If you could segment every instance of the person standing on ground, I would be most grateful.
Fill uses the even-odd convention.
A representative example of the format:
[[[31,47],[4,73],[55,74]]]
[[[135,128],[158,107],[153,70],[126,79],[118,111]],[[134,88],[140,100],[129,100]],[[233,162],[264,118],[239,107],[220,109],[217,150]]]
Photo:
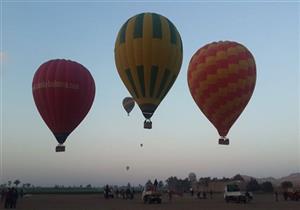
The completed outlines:
[[[110,190],[108,185],[106,185],[105,190],[105,199],[106,199],[110,198],[108,197],[109,191]]]
[[[18,197],[19,197],[17,189],[13,188],[12,189],[12,196],[11,201],[10,208],[16,208]]]
[[[195,196],[194,195],[194,191],[192,187],[191,186],[190,191],[191,197]]]
[[[169,189],[168,192],[169,201],[171,202],[172,200],[172,190]]]
[[[11,208],[12,198],[12,190],[10,187],[6,193],[5,200],[4,208],[7,208],[5,209],[10,208]]]
[[[288,192],[286,191],[284,191],[283,196],[285,201],[287,201],[288,197]]]
[[[157,179],[155,179],[154,184],[154,190],[156,193],[157,189],[158,183]]]
[[[278,192],[276,190],[274,194],[275,194],[275,201],[278,202],[279,201],[278,198]]]
[[[1,191],[1,204],[5,199],[6,194],[6,190],[4,187]]]

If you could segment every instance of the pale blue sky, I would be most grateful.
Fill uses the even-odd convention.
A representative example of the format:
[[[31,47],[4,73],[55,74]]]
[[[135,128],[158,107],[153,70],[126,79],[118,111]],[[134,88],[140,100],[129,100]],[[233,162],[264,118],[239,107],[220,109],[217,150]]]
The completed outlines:
[[[67,185],[91,183],[97,185],[109,184],[143,183],[150,178],[165,179],[172,175],[184,178],[192,171],[199,176],[230,177],[238,173],[261,177],[268,176],[280,177],[300,170],[299,103],[299,3],[263,3],[255,2],[245,3],[223,2],[212,3],[206,2],[153,2],[89,2],[50,2],[34,1],[30,3],[7,1],[2,1],[1,24],[2,46],[1,52],[2,66],[1,72],[2,142],[2,157],[1,182],[17,178],[24,182],[30,182],[37,185],[63,184]],[[129,18],[141,12],[154,12],[164,15],[174,23],[182,37],[184,54],[182,67],[176,82],[153,116],[153,130],[143,130],[143,116],[136,105],[129,118],[121,106],[122,99],[129,94],[118,75],[114,60],[114,42],[121,25]],[[230,40],[242,43],[251,51],[255,58],[257,67],[257,81],[255,91],[249,104],[229,132],[230,146],[217,145],[218,133],[197,107],[190,94],[187,83],[187,71],[189,60],[196,50],[211,41]],[[94,103],[87,117],[67,139],[65,153],[55,153],[56,140],[38,113],[33,100],[31,86],[34,73],[41,64],[49,59],[64,58],[79,62],[89,69],[95,80],[96,86],[96,94]],[[132,168],[128,171],[124,168],[128,165]],[[140,143],[145,145],[140,149]]]

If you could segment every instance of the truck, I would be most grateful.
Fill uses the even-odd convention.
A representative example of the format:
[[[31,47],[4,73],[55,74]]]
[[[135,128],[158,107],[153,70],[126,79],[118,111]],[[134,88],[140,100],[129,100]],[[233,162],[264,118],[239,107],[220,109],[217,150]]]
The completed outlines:
[[[242,203],[246,203],[252,200],[253,198],[253,194],[250,192],[246,191],[242,191],[239,183],[230,183],[225,185],[224,196],[224,200],[227,202],[234,201],[232,202]]]
[[[151,190],[147,190],[145,189],[142,193],[142,199],[144,203],[149,203],[147,204],[156,203],[160,204],[162,201],[161,196],[163,195],[160,192]]]

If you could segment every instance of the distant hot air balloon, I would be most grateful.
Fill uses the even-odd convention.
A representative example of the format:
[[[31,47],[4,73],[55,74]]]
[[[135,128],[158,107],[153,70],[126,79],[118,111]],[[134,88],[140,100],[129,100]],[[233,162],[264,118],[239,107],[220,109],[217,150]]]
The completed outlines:
[[[140,147],[143,147],[143,144],[141,142]]]
[[[46,62],[39,67],[34,76],[32,84],[32,91],[34,100],[37,108],[41,116],[54,135],[59,144],[56,148],[56,151],[63,151],[66,149],[62,145],[66,140],[69,135],[80,123],[85,117],[91,108],[95,94],[95,85],[93,77],[87,69],[82,65],[73,61],[61,59],[57,59],[55,60],[51,60]]]
[[[153,13],[142,13],[128,19],[121,28],[118,34],[115,44],[115,61],[118,72],[124,84],[140,108],[143,114],[146,119],[144,123],[144,128],[152,128],[152,124],[150,119],[160,103],[169,91],[176,79],[182,63],[182,43],[180,35],[174,25],[166,17]]]
[[[131,97],[125,97],[122,102],[124,108],[128,115],[129,117],[129,114],[132,110],[134,108],[135,102],[133,98]]]
[[[231,127],[245,108],[249,101],[255,88],[256,78],[256,67],[254,58],[250,51],[243,45],[232,41],[221,41],[208,44],[198,50],[193,56],[190,61],[188,69],[188,83],[191,94],[199,108],[216,128],[220,136],[219,144],[229,144],[229,139],[225,138]]]
[[[126,166],[126,167],[127,172],[130,168],[129,166]]]

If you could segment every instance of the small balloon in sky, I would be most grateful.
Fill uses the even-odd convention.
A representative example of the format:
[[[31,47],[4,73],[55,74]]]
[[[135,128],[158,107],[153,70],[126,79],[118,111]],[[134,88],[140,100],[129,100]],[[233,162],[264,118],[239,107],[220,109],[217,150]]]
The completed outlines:
[[[37,70],[34,75],[32,83],[32,92],[35,104],[42,118],[50,130],[51,130],[59,144],[56,148],[57,152],[65,151],[65,147],[63,145],[69,135],[81,122],[87,114],[92,106],[95,94],[95,85],[93,77],[88,70],[82,65],[74,61],[62,59],[57,59],[53,60],[50,60],[42,64]]]
[[[239,43],[232,41],[221,41],[208,44],[200,48],[191,58],[188,69],[188,84],[192,97],[202,112],[215,127],[220,135],[219,144],[229,145],[229,139],[226,137],[230,129],[243,111],[248,103],[253,93],[256,82],[256,67],[254,58],[250,51],[246,47]]]
[[[127,113],[129,117],[129,114],[133,109],[135,105],[135,102],[133,98],[131,97],[125,97],[122,102],[123,106],[123,107]]]

